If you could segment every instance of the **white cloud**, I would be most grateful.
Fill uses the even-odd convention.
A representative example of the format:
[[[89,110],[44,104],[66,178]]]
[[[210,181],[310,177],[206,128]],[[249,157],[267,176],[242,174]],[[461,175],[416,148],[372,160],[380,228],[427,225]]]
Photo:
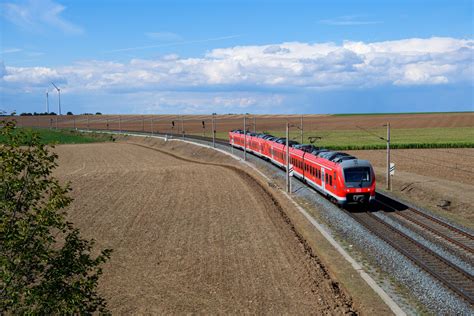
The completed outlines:
[[[285,96],[275,93],[266,94],[268,93],[228,92],[204,93],[198,92],[149,92],[134,94],[132,102],[146,113],[178,113],[185,114],[208,113],[217,111],[221,113],[228,113],[253,112],[256,108],[265,109],[269,112],[282,105],[285,101]]]
[[[82,34],[84,29],[68,21],[61,16],[66,7],[50,0],[29,0],[20,4],[12,3],[5,3],[1,4],[2,14],[6,19],[26,30],[35,32],[39,30],[43,30],[45,27],[58,29],[62,32],[68,34]]]
[[[69,92],[108,91],[112,93],[124,93],[154,91],[209,91],[213,92],[230,91],[254,92],[259,91],[278,91],[289,89],[327,89],[353,87],[372,87],[382,85],[428,85],[467,82],[472,84],[474,40],[434,37],[426,39],[417,38],[371,43],[347,41],[341,44],[329,43],[308,43],[292,42],[269,45],[243,46],[215,49],[200,57],[190,58],[181,58],[175,54],[156,59],[133,59],[126,63],[120,63],[105,61],[85,61],[67,66],[53,68],[41,67],[5,67],[4,75],[0,82],[3,89],[11,91],[29,91],[42,85],[48,85],[51,80],[62,82],[65,93]],[[247,104],[251,102],[251,96],[247,96],[235,104]]]

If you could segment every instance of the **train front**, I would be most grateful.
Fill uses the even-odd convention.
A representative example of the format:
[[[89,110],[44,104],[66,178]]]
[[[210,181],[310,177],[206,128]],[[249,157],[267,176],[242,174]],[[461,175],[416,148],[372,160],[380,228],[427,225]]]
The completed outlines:
[[[375,199],[375,190],[376,186],[375,175],[371,163],[365,160],[354,159],[341,162],[342,175],[344,180],[345,187],[346,203],[367,204]]]

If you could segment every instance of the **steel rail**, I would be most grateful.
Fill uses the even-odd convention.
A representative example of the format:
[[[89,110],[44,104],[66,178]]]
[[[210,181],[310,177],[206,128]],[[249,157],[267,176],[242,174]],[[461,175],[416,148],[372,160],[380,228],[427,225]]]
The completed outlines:
[[[402,254],[442,283],[451,290],[471,304],[474,304],[474,276],[455,265],[389,224],[384,221],[373,214],[368,212],[354,213],[344,210],[347,214],[375,235],[386,242]]]
[[[448,234],[440,230],[435,228],[429,224],[422,221],[411,216],[406,212],[411,212],[415,214],[420,215],[428,221],[432,221],[436,225],[442,226],[458,236],[467,239],[468,242],[474,242],[474,236],[471,235],[448,224],[441,221],[429,215],[417,210],[412,208],[408,208],[405,210],[398,210],[387,203],[383,202],[379,200],[375,200],[380,204],[394,211],[393,213],[411,222],[432,233],[461,248],[469,253],[473,254],[474,250],[471,246],[456,239],[452,236],[448,236]]]

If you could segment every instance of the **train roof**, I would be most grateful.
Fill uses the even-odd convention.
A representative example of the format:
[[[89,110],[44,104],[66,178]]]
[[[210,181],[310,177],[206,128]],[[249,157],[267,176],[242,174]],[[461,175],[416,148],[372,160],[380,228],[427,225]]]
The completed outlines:
[[[372,167],[369,161],[365,160],[358,159],[356,158],[357,159],[348,160],[341,162],[340,165],[343,169],[349,168],[360,167],[367,167],[372,168]]]
[[[293,148],[298,149],[304,151],[308,153],[311,153],[316,150],[318,150],[322,149],[311,144],[296,144],[298,145],[294,145]]]

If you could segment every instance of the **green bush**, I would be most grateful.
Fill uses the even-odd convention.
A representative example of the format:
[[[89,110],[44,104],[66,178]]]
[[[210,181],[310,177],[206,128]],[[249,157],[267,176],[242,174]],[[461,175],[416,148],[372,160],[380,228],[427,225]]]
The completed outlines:
[[[101,266],[110,258],[111,250],[106,248],[96,256],[91,255],[94,242],[81,238],[79,230],[65,219],[65,209],[73,200],[67,195],[70,190],[69,185],[63,186],[51,174],[56,165],[57,156],[50,152],[35,133],[28,134],[23,130],[15,128],[15,121],[6,122],[2,121],[0,131],[3,142],[0,146],[0,280],[0,310],[6,314],[90,314],[96,312],[107,313],[106,301],[97,293],[97,284],[102,271]]]

